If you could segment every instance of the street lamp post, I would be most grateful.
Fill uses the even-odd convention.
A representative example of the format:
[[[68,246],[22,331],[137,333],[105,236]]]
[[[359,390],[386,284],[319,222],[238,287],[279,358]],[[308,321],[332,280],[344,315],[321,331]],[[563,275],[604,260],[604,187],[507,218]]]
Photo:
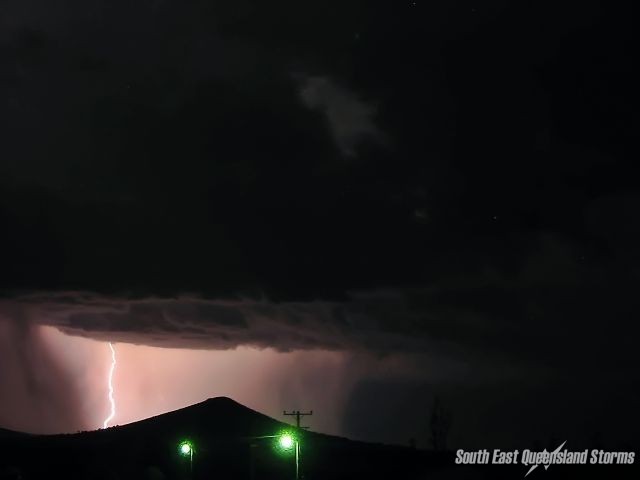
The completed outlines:
[[[261,439],[276,439],[276,449],[284,453],[290,453],[293,449],[295,453],[296,471],[296,480],[300,480],[300,443],[297,435],[287,430],[276,435],[268,435],[253,437],[248,437],[253,441]],[[252,480],[255,472],[255,468],[253,456],[253,448],[258,446],[255,444],[250,444],[250,472]]]
[[[191,477],[193,474],[193,462],[194,446],[190,441],[186,440],[179,443],[179,451],[181,455],[185,456],[189,456],[190,460],[190,471]]]
[[[300,470],[299,465],[300,467],[300,460],[299,462],[300,456],[300,444],[298,440],[296,438],[295,444],[296,452],[295,450],[296,460],[295,458],[296,464],[296,480],[300,480]]]
[[[295,416],[296,420],[296,430],[299,436],[299,430],[309,428],[307,427],[302,427],[300,423],[302,417],[307,416],[313,415],[313,410],[306,413],[305,413],[298,410],[290,412],[284,411],[282,415],[289,416]],[[296,456],[296,480],[300,480],[300,447],[297,435],[296,440],[295,450]]]
[[[295,448],[295,456],[296,474],[295,479],[298,480],[300,479],[300,444],[298,436],[291,433],[285,432],[280,435],[278,441],[280,449],[284,451],[290,451]]]

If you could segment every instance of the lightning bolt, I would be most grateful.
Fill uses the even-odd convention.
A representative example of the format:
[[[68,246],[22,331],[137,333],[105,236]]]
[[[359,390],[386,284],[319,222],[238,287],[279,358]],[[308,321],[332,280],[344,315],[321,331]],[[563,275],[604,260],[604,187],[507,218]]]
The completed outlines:
[[[559,452],[566,443],[568,441],[565,441],[551,453],[554,454]],[[534,465],[533,465],[526,474],[525,477],[526,477],[540,465],[538,464]],[[548,470],[550,464],[546,464],[548,465],[544,465],[545,470]]]
[[[111,353],[111,365],[108,378],[108,391],[109,389],[108,397],[110,405],[110,412],[108,417],[104,420],[103,425],[103,429],[106,429],[108,427],[108,423],[114,418],[116,411],[114,396],[113,377],[116,365],[116,357],[115,350],[111,342],[108,343]]]

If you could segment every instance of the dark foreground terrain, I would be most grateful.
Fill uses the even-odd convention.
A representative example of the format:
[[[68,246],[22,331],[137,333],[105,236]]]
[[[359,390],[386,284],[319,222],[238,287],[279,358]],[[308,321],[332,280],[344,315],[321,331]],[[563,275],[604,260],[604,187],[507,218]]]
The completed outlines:
[[[29,435],[0,429],[0,479],[150,479],[295,479],[295,455],[277,450],[274,435],[292,427],[247,408],[227,398],[220,397],[183,409],[124,426],[77,434],[46,436]],[[304,479],[454,479],[458,478],[515,479],[523,478],[527,470],[524,466],[483,466],[467,467],[455,465],[453,452],[440,453],[395,446],[365,443],[306,431],[300,433],[302,472]],[[548,471],[541,467],[529,475],[529,479],[578,478],[640,478],[637,464],[630,466],[551,466]],[[192,472],[188,456],[179,455],[178,446],[182,440],[190,440],[195,447]]]

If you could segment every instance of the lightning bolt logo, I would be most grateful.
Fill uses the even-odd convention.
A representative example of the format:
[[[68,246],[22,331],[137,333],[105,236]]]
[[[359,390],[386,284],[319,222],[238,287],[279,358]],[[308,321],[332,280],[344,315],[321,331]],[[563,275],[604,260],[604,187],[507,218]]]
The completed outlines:
[[[553,454],[557,454],[562,448],[566,443],[566,441],[565,441],[551,453]],[[534,465],[533,465],[526,474],[525,477],[526,477],[540,465],[538,464]],[[550,464],[546,464],[548,465],[544,465],[546,471],[549,468]]]
[[[109,372],[108,381],[108,397],[110,405],[110,411],[109,415],[105,419],[103,423],[103,429],[107,428],[109,423],[114,417],[116,413],[116,409],[114,397],[113,376],[115,371],[116,365],[116,353],[114,348],[111,342],[108,343],[111,353],[111,364]]]

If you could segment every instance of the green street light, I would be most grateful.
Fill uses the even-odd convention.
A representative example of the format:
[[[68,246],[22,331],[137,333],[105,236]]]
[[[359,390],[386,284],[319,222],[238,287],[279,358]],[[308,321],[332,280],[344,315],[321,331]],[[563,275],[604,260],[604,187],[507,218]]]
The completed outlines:
[[[275,436],[277,440],[276,445],[279,450],[285,453],[289,452],[295,448],[297,440],[293,433],[287,431],[285,431],[276,436]]]
[[[185,441],[180,442],[179,446],[178,446],[180,454],[184,456],[189,456],[190,460],[190,470],[192,473],[193,469],[193,458],[194,448],[193,443],[187,440],[183,440]]]
[[[283,434],[279,439],[279,445],[281,449],[286,450],[290,450],[294,447],[295,443],[295,441],[292,435],[288,434]]]
[[[295,452],[296,476],[296,480],[300,478],[299,462],[300,452],[300,442],[298,437],[295,432],[289,431],[284,431],[276,436],[277,440],[277,448],[283,453],[287,454]]]
[[[300,479],[300,441],[296,430],[284,430],[275,435],[270,435],[246,437],[248,439],[253,441],[263,439],[274,439],[273,449],[283,454],[290,454],[295,451],[296,479]],[[254,471],[253,447],[257,446],[257,444],[250,444],[250,473],[252,480],[255,474]]]

